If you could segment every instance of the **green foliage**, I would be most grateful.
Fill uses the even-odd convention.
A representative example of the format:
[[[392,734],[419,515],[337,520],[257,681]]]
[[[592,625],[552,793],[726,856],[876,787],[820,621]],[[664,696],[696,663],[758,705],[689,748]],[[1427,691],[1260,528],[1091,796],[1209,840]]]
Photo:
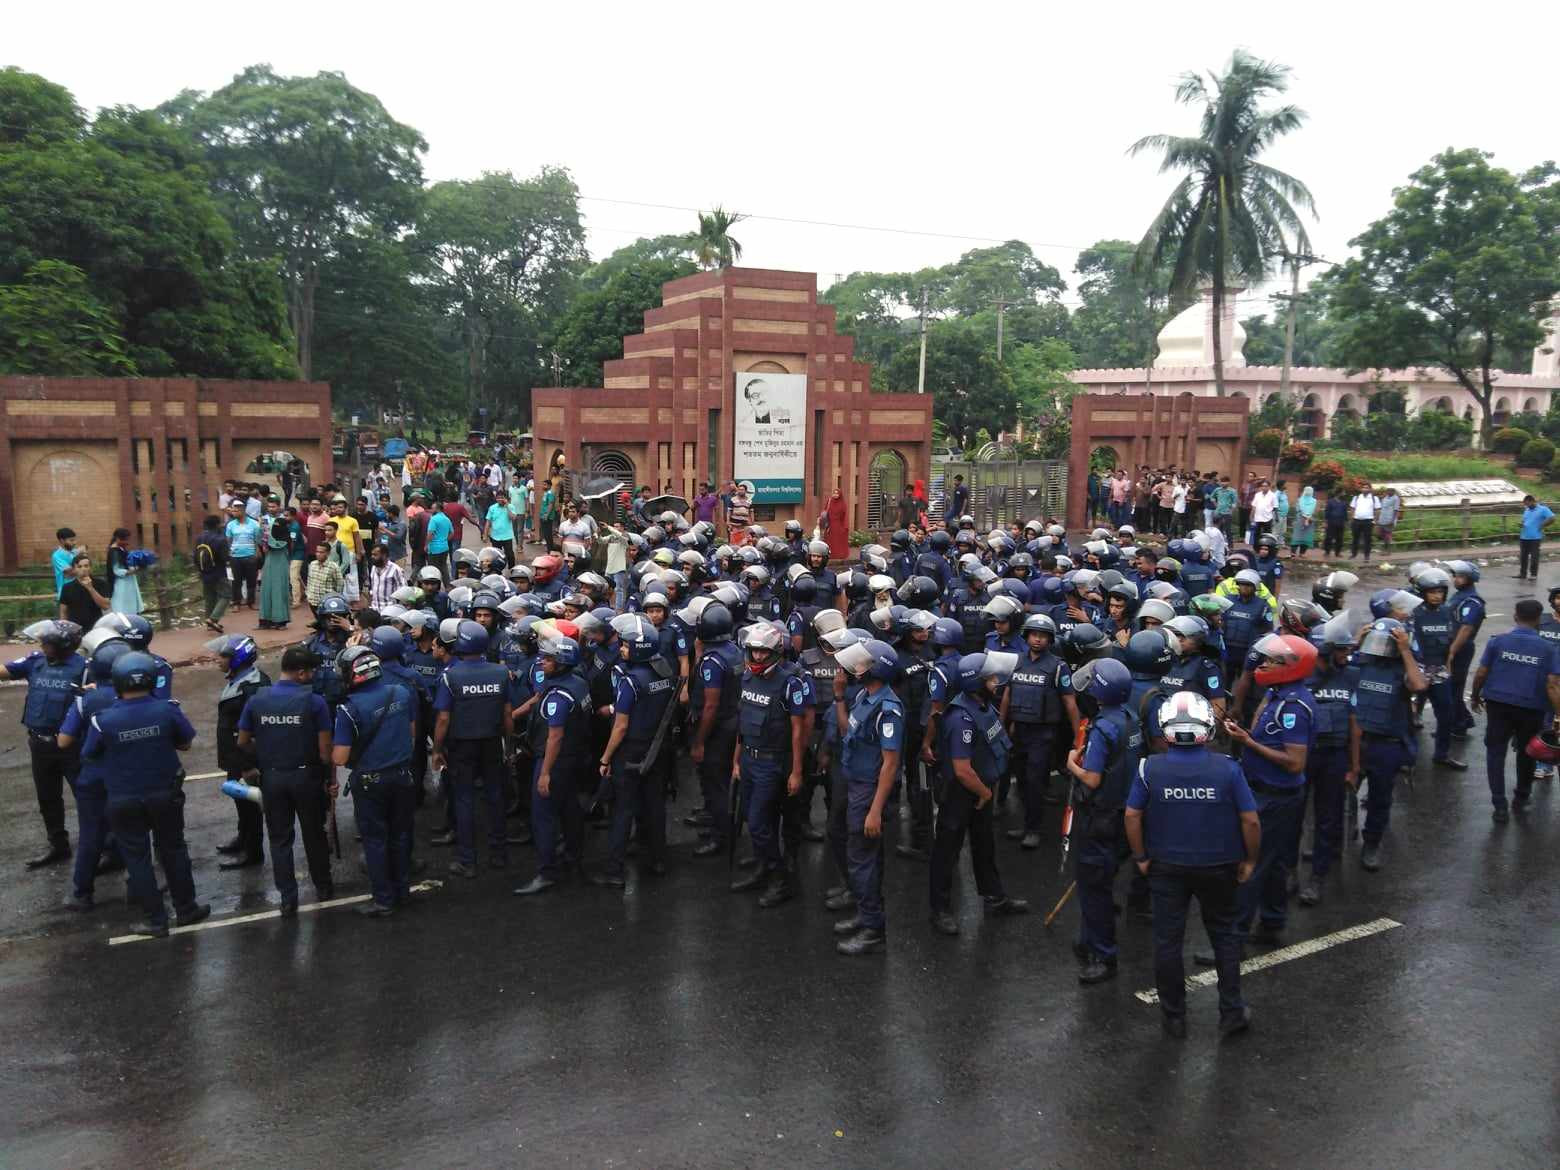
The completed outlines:
[[[1078,291],[1082,304],[1072,316],[1070,336],[1080,368],[1135,367],[1150,365],[1157,351],[1157,334],[1170,317],[1169,268],[1162,266],[1144,278],[1134,270],[1135,245],[1123,240],[1102,240],[1080,253],[1074,269],[1081,276]]]
[[[1440,480],[1505,478],[1519,484],[1525,482],[1523,476],[1491,462],[1481,455],[1426,455],[1410,453],[1397,453],[1385,455],[1363,454],[1353,451],[1328,451],[1327,458],[1342,465],[1350,475],[1362,477],[1377,483],[1392,480]],[[1319,460],[1312,467],[1312,473],[1324,460]]]
[[[1324,299],[1307,291],[1301,293],[1296,316],[1296,328],[1293,361],[1293,367],[1329,366],[1338,364],[1334,355],[1334,337],[1338,325],[1327,316]],[[1282,366],[1285,341],[1285,305],[1275,296],[1275,308],[1271,319],[1264,314],[1244,319],[1241,324],[1247,335],[1243,353],[1249,365]]]
[[[1314,457],[1313,445],[1304,441],[1297,441],[1287,444],[1280,452],[1280,469],[1287,471],[1302,471],[1310,465]]]
[[[1346,471],[1341,463],[1333,459],[1322,459],[1311,462],[1303,481],[1322,491],[1329,491],[1344,478]]]
[[[993,350],[968,322],[955,319],[938,323],[931,328],[927,351],[926,390],[934,396],[934,415],[945,423],[949,434],[968,450],[976,428],[1011,429],[1016,422],[1019,406],[1013,378],[1008,369],[996,362]],[[917,342],[906,342],[893,356],[886,371],[890,385],[914,388],[919,352]]]
[[[0,373],[70,376],[103,375],[133,375],[138,371],[128,355],[112,314],[92,294],[85,272],[64,262],[44,260],[32,266],[18,284],[0,286]]]
[[[1394,451],[1404,449],[1408,435],[1408,420],[1405,414],[1391,411],[1375,411],[1366,415],[1363,419],[1355,415],[1342,413],[1334,417],[1327,446],[1358,450]]]
[[[1306,114],[1290,104],[1264,110],[1262,101],[1287,89],[1289,69],[1236,49],[1223,75],[1211,78],[1211,87],[1199,74],[1185,73],[1177,88],[1177,101],[1203,107],[1198,136],[1151,135],[1136,142],[1130,152],[1161,151],[1161,173],[1184,172],[1138,246],[1136,270],[1142,274],[1170,266],[1170,291],[1188,299],[1197,295],[1203,280],[1210,282],[1215,319],[1222,315],[1228,283],[1233,279],[1259,280],[1267,273],[1271,259],[1287,251],[1290,238],[1297,253],[1310,250],[1300,212],[1313,212],[1311,192],[1300,181],[1260,161],[1261,154],[1278,139],[1302,125]],[[1215,377],[1219,396],[1224,396],[1224,360],[1219,331],[1214,332]]]
[[[748,217],[741,214],[729,212],[717,205],[708,213],[698,212],[698,226],[694,246],[700,268],[711,269],[730,267],[742,255],[742,246],[730,233],[733,227]]]
[[[1508,426],[1496,432],[1491,440],[1490,447],[1494,452],[1513,454],[1521,451],[1524,446],[1535,437],[1532,433],[1522,428]]]
[[[1425,410],[1419,413],[1409,420],[1406,436],[1406,449],[1413,451],[1453,450],[1470,446],[1473,435],[1473,425],[1471,420],[1461,418],[1446,412]]]
[[[648,264],[664,261],[677,261],[690,273],[697,270],[696,253],[698,238],[695,234],[672,234],[653,237],[641,238],[615,251],[603,259],[591,265],[579,278],[578,287],[583,292],[600,291],[615,276]]]
[[[1338,350],[1343,361],[1356,368],[1435,366],[1447,371],[1479,401],[1485,437],[1492,431],[1493,372],[1498,354],[1526,350],[1540,343],[1542,307],[1560,286],[1560,193],[1553,167],[1539,168],[1520,177],[1490,164],[1489,155],[1478,150],[1451,150],[1438,155],[1395,193],[1394,209],[1350,243],[1359,253],[1334,271],[1327,282],[1331,313],[1341,321]]]
[[[660,305],[662,284],[698,270],[695,264],[686,258],[645,260],[631,268],[620,268],[598,289],[577,294],[559,320],[552,344],[562,359],[563,385],[599,386],[604,361],[623,357],[623,337],[642,331],[644,311]]]
[[[181,121],[200,143],[217,194],[248,257],[278,264],[284,281],[299,366],[305,377],[312,377],[316,297],[322,269],[352,237],[394,238],[412,221],[422,195],[421,156],[428,146],[417,131],[394,120],[376,97],[351,85],[340,72],[321,72],[312,77],[282,77],[266,65],[254,65],[209,97],[186,92],[163,109]]]
[[[1556,449],[1555,444],[1544,438],[1534,438],[1523,445],[1516,461],[1518,466],[1537,468],[1547,468],[1552,462]]]
[[[1251,416],[1249,426],[1252,431],[1275,429],[1287,437],[1291,432],[1300,415],[1303,400],[1299,394],[1293,393],[1288,394],[1274,393],[1265,398],[1256,411]]]
[[[1004,354],[1004,360],[1019,399],[1021,413],[1026,423],[1026,450],[1034,458],[1065,458],[1071,445],[1071,403],[1080,388],[1066,376],[1076,365],[1070,346],[1064,341],[1049,339],[1036,344],[1022,343]]]
[[[1278,455],[1280,450],[1284,443],[1284,435],[1281,430],[1274,428],[1269,428],[1257,432],[1251,436],[1248,446],[1252,454],[1263,457],[1272,457]]]
[[[1550,464],[1545,473],[1545,478],[1551,482],[1560,481],[1560,450],[1557,450],[1555,456],[1553,456]]]

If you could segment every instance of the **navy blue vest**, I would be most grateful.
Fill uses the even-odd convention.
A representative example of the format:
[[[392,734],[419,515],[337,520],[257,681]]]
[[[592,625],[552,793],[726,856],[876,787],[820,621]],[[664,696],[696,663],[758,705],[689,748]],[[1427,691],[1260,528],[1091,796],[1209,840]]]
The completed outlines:
[[[590,722],[591,714],[587,683],[578,673],[571,671],[564,674],[547,677],[538,688],[539,700],[531,712],[528,723],[528,736],[533,753],[539,762],[543,757],[549,732],[544,711],[546,695],[554,690],[565,690],[574,701],[565,725],[555,768],[578,767],[591,753]]]
[[[791,726],[785,700],[786,692],[792,681],[791,668],[782,664],[774,667],[767,674],[761,675],[745,669],[740,680],[740,700],[738,710],[738,725],[742,746],[767,753],[789,756],[791,744]]]
[[[81,656],[73,653],[56,664],[41,660],[28,676],[28,687],[22,713],[22,721],[29,731],[42,735],[56,735],[72,702],[79,692],[78,685],[86,666]]]
[[[1009,694],[1008,714],[1012,722],[1053,726],[1062,722],[1064,715],[1059,676],[1066,671],[1062,661],[1048,650],[1035,659],[1027,649],[1020,656],[1018,664],[1008,684]]]
[[[272,685],[255,692],[248,701],[249,719],[252,725],[256,757],[263,772],[295,771],[321,765],[318,748],[317,731],[310,716],[315,695],[311,688],[291,685]]]
[[[412,696],[403,686],[381,680],[366,684],[349,694],[342,704],[349,710],[356,729],[352,753],[354,772],[379,772],[407,765],[411,757],[412,748],[409,728],[414,709]]]
[[[84,739],[93,716],[105,710],[115,702],[116,694],[110,686],[100,685],[79,696],[76,700],[83,728],[80,738]],[[85,788],[95,791],[102,791],[105,783],[105,771],[101,758],[83,758],[76,782],[78,788]]]
[[[1401,660],[1362,656],[1356,688],[1355,716],[1365,733],[1398,740],[1406,745],[1413,743],[1409,710],[1409,696]]]
[[[1124,707],[1104,708],[1095,719],[1095,728],[1112,727],[1116,733],[1111,739],[1100,785],[1093,793],[1088,806],[1095,812],[1111,812],[1123,808],[1143,755],[1143,733],[1136,714]]]
[[[675,696],[677,684],[676,675],[667,670],[658,671],[651,665],[640,663],[618,668],[619,677],[625,677],[636,693],[633,706],[629,713],[627,731],[623,746],[636,763],[648,749],[660,725],[667,707]]]
[[[850,710],[849,723],[842,742],[841,768],[848,781],[866,782],[875,785],[882,766],[882,745],[878,732],[879,715],[903,719],[904,708],[891,688],[885,685],[872,692],[863,688]]]
[[[962,693],[950,703],[949,710],[960,711],[965,719],[945,717],[940,721],[941,750],[939,754],[945,778],[955,784],[959,783],[953,774],[951,737],[960,732],[966,719],[973,725],[972,766],[978,777],[989,786],[995,786],[1006,769],[1011,751],[1011,741],[1003,728],[995,704],[982,705],[973,695]]]
[[[1411,623],[1419,644],[1421,663],[1432,668],[1445,665],[1455,627],[1454,616],[1451,608],[1443,604],[1433,609],[1426,605],[1421,605],[1412,612]]]
[[[1313,705],[1315,742],[1318,747],[1338,747],[1348,744],[1349,719],[1360,676],[1360,668],[1352,665],[1339,669],[1331,669],[1319,664],[1307,684],[1315,701]]]
[[[502,721],[508,693],[508,672],[502,666],[479,659],[461,659],[452,663],[445,672],[442,685],[449,687],[452,699],[448,735],[452,740],[486,740],[502,734]]]

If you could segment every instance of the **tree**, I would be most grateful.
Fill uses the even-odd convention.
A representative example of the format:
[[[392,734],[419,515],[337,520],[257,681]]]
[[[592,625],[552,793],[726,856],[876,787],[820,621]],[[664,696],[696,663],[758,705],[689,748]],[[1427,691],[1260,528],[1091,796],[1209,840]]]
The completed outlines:
[[[667,258],[648,261],[616,272],[601,289],[582,293],[573,299],[559,322],[552,346],[560,355],[563,385],[599,385],[604,361],[623,357],[623,337],[642,331],[644,311],[660,305],[662,284],[698,270],[692,260]]]
[[[696,255],[700,267],[707,270],[729,267],[742,257],[742,246],[730,233],[732,228],[747,218],[744,214],[729,212],[718,205],[708,213],[698,212],[698,228],[696,236]]]
[[[1066,287],[1058,271],[1036,258],[1028,244],[1015,240],[994,246],[967,251],[954,263],[932,271],[924,282],[935,290],[933,308],[939,312],[968,317],[989,309],[998,299],[1013,305],[1034,305],[1046,298],[1055,299]]]
[[[1301,294],[1297,310],[1295,342],[1293,360],[1296,367],[1337,365],[1336,346],[1337,322],[1327,315],[1325,295],[1308,289]],[[1271,319],[1264,313],[1246,319],[1241,323],[1247,335],[1243,354],[1250,365],[1277,366],[1282,364],[1285,340],[1284,312],[1280,306]]]
[[[686,272],[678,275],[690,274],[699,269],[696,261],[697,235],[690,234],[673,234],[642,238],[620,248],[586,269],[579,279],[579,289],[583,292],[599,291],[605,287],[612,278],[623,272],[661,261],[675,261],[686,267]]]
[[[944,422],[948,434],[967,447],[977,428],[1010,429],[1017,420],[1018,401],[1011,374],[995,361],[994,351],[967,321],[953,320],[932,325],[927,348],[926,390],[934,395],[934,416]],[[891,386],[914,386],[919,356],[919,342],[906,342],[889,362],[888,376]]]
[[[64,90],[32,74],[0,69],[0,125],[10,128],[0,137],[0,283],[16,283],[40,261],[60,261],[84,273],[93,299],[109,315],[128,355],[142,375],[260,378],[296,378],[280,286],[269,272],[237,257],[233,234],[212,198],[198,148],[186,134],[156,114],[122,107],[102,110],[90,124]]]
[[[288,313],[303,377],[313,377],[315,305],[322,270],[349,237],[376,234],[390,239],[411,222],[421,195],[421,156],[428,146],[417,131],[393,119],[376,97],[352,86],[340,72],[321,72],[312,77],[280,77],[267,65],[254,65],[209,97],[187,92],[162,108],[172,117],[181,117],[203,147],[215,189],[248,257],[277,265],[286,287]]]
[[[447,181],[429,189],[416,233],[417,246],[433,259],[433,273],[443,291],[460,339],[469,409],[497,406],[489,381],[497,367],[508,371],[502,379],[512,392],[527,395],[533,383],[530,372],[537,368],[536,349],[566,305],[574,282],[588,261],[578,206],[578,188],[566,170],[546,167],[534,178],[519,182],[509,172],[489,173],[474,181]]]
[[[1169,269],[1164,266],[1144,277],[1135,270],[1135,246],[1124,240],[1102,240],[1080,253],[1074,269],[1081,277],[1078,290],[1082,303],[1072,316],[1069,334],[1081,368],[1098,368],[1150,366],[1156,356],[1158,333],[1170,317]]]
[[[1203,105],[1198,136],[1151,135],[1138,140],[1129,152],[1162,151],[1161,173],[1185,171],[1138,246],[1136,271],[1147,274],[1171,262],[1171,292],[1190,299],[1205,279],[1211,283],[1214,322],[1223,322],[1226,291],[1232,278],[1261,279],[1273,257],[1287,251],[1286,236],[1293,239],[1295,252],[1309,251],[1309,241],[1297,209],[1314,214],[1312,195],[1300,181],[1259,161],[1262,151],[1303,123],[1306,114],[1290,104],[1264,111],[1261,101],[1288,88],[1289,69],[1236,50],[1223,76],[1211,77],[1212,89],[1195,73],[1184,74],[1175,92],[1179,103]],[[1214,371],[1218,396],[1225,395],[1222,326],[1213,329]]]
[[[1329,285],[1331,311],[1342,323],[1338,349],[1350,368],[1434,366],[1447,371],[1480,404],[1482,440],[1492,435],[1497,360],[1503,351],[1520,352],[1536,346],[1544,337],[1539,322],[1560,283],[1560,184],[1551,165],[1519,176],[1491,164],[1488,153],[1472,149],[1442,152],[1394,193],[1394,208],[1350,243],[1359,253],[1333,273]]]
[[[0,286],[0,373],[64,376],[116,375],[129,376],[137,372],[118,330],[113,314],[93,296],[86,273],[65,262],[46,260],[33,265],[18,284]]]

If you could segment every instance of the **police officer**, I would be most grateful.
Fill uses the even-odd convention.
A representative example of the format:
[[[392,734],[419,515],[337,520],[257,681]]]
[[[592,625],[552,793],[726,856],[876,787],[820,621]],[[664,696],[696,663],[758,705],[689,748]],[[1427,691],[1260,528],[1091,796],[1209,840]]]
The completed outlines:
[[[1081,925],[1075,951],[1080,964],[1079,982],[1094,985],[1117,976],[1117,953],[1112,888],[1117,869],[1126,852],[1122,812],[1144,750],[1144,738],[1136,712],[1128,705],[1133,682],[1127,665],[1112,658],[1096,658],[1074,671],[1074,692],[1088,696],[1097,705],[1085,744],[1068,755],[1067,766],[1074,780],[1072,801],[1075,808],[1073,856]]]
[[[929,611],[916,609],[906,613],[903,631],[896,644],[900,669],[895,684],[895,692],[907,713],[915,713],[905,721],[901,758],[904,768],[904,782],[910,814],[909,840],[896,844],[896,854],[928,862],[934,827],[934,816],[931,779],[922,758],[925,725],[921,715],[928,703],[930,677],[935,656],[930,637],[938,619]]]
[[[690,758],[698,770],[705,808],[710,820],[710,838],[694,848],[694,857],[717,856],[725,851],[732,826],[728,807],[736,734],[736,719],[743,666],[743,653],[733,642],[734,624],[731,612],[722,602],[710,602],[697,615],[697,645],[700,650],[698,668],[690,687],[690,715],[697,719],[690,748]]]
[[[1395,782],[1400,769],[1412,765],[1417,753],[1410,722],[1410,696],[1424,692],[1429,685],[1415,657],[1409,630],[1394,618],[1383,618],[1373,621],[1361,637],[1358,653],[1360,672],[1354,704],[1356,738],[1352,758],[1360,762],[1367,786],[1365,827],[1362,832],[1361,866],[1372,873],[1381,867],[1379,845],[1389,824]]]
[[[612,783],[612,814],[606,871],[591,876],[594,883],[622,889],[630,827],[638,821],[641,843],[648,853],[647,870],[658,875],[666,872],[666,773],[671,760],[669,730],[675,709],[679,681],[674,666],[661,654],[659,632],[643,615],[628,614],[614,620],[620,664],[614,672],[613,718],[611,733],[600,759],[600,773]]]
[[[36,869],[70,859],[71,849],[65,823],[63,791],[67,781],[72,783],[80,764],[79,743],[62,750],[56,737],[76,696],[87,664],[76,651],[83,633],[78,625],[69,621],[45,620],[24,628],[22,637],[39,642],[41,649],[0,667],[0,679],[25,679],[28,687],[21,720],[27,731],[33,779],[38,806],[48,841],[46,852],[25,862],[28,869]]]
[[[963,633],[961,649],[964,654],[978,653],[984,645],[986,630],[985,607],[989,599],[986,593],[987,576],[995,577],[983,566],[974,563],[965,573],[963,582],[948,594],[945,603],[945,615],[959,622]]]
[[[354,910],[364,917],[385,918],[409,901],[415,799],[410,770],[412,740],[416,730],[416,702],[405,686],[385,681],[380,661],[367,645],[355,645],[342,652],[338,665],[347,693],[335,713],[332,760],[335,767],[347,767],[357,829],[361,836],[373,899]]]
[[[1007,896],[996,862],[992,806],[998,784],[1007,771],[1011,744],[1002,726],[997,700],[998,689],[1008,681],[1017,663],[1015,655],[997,652],[962,655],[953,684],[957,694],[949,701],[938,722],[939,807],[930,868],[931,923],[934,929],[945,935],[957,935],[961,927],[951,911],[952,882],[965,837],[969,836],[974,877],[987,914],[1002,916],[1027,913],[1028,902]]]
[[[258,690],[271,685],[271,679],[258,666],[258,646],[248,635],[235,634],[223,636],[206,643],[206,649],[220,656],[225,672],[224,685],[217,700],[216,741],[218,767],[224,770],[228,780],[257,779],[255,751],[238,743],[240,717],[246,704]],[[260,807],[249,800],[233,798],[238,824],[236,837],[217,848],[218,852],[230,855],[230,859],[219,863],[223,871],[263,865],[265,820]]]
[[[83,758],[100,761],[107,798],[107,818],[126,863],[132,896],[141,903],[147,918],[134,932],[164,938],[169,930],[167,911],[150,861],[153,842],[171,893],[178,926],[192,925],[210,916],[210,904],[198,903],[184,833],[182,775],[178,753],[189,749],[196,732],[175,702],[153,697],[158,667],[149,655],[133,651],[115,661],[111,677],[117,701],[91,717],[82,751]]]
[[[1126,802],[1124,830],[1137,871],[1148,878],[1152,893],[1156,983],[1165,1031],[1177,1039],[1186,1035],[1186,990],[1183,950],[1187,914],[1192,897],[1196,898],[1217,964],[1221,1037],[1246,1029],[1251,1018],[1240,992],[1241,943],[1237,925],[1237,893],[1254,871],[1261,848],[1261,828],[1255,800],[1238,763],[1207,749],[1218,716],[1205,695],[1179,691],[1161,705],[1156,719],[1169,748],[1143,761]]]
[[[761,620],[746,629],[742,645],[746,664],[741,676],[737,715],[738,745],[736,760],[742,787],[740,805],[746,807],[748,829],[757,863],[751,873],[731,883],[734,892],[762,888],[759,905],[768,909],[789,900],[796,892],[791,873],[795,859],[784,856],[779,832],[783,801],[801,793],[805,735],[805,718],[809,710],[807,677],[785,663],[783,652],[787,637],[779,624]]]
[[[1190,614],[1174,618],[1164,626],[1173,656],[1171,662],[1160,678],[1161,684],[1175,692],[1190,691],[1208,699],[1217,717],[1222,717],[1227,698],[1221,655],[1207,653],[1209,626],[1204,618]]]
[[[513,891],[518,896],[535,896],[553,889],[561,863],[565,860],[577,868],[582,861],[584,824],[578,793],[590,780],[591,762],[588,752],[591,713],[587,683],[578,670],[582,657],[579,643],[570,636],[553,636],[539,644],[539,660],[544,677],[528,717],[527,734],[534,760],[532,786],[532,830],[537,850],[538,869],[531,881]]]
[[[1241,766],[1256,800],[1262,832],[1262,848],[1254,874],[1241,890],[1238,925],[1241,937],[1260,943],[1274,944],[1287,922],[1288,868],[1298,853],[1298,841],[1304,823],[1306,770],[1315,728],[1314,700],[1306,684],[1317,664],[1317,648],[1310,642],[1294,634],[1269,634],[1251,648],[1260,658],[1254,682],[1265,689],[1248,730],[1232,717],[1225,722],[1232,742],[1241,745]],[[1260,907],[1260,928],[1250,931]]]
[[[107,849],[118,857],[118,846],[110,843],[106,809],[107,791],[100,759],[82,759],[73,783],[78,822],[78,838],[73,875],[73,893],[64,906],[68,910],[80,912],[93,909],[95,879],[100,855]],[[112,667],[119,657],[132,652],[129,644],[117,639],[104,642],[93,652],[89,669],[93,685],[74,700],[61,726],[58,743],[62,752],[77,752],[93,717],[117,699],[112,686]]]
[[[299,645],[287,648],[281,659],[281,679],[252,693],[239,716],[236,747],[253,753],[258,762],[263,814],[271,847],[274,878],[281,901],[281,916],[290,918],[298,913],[298,885],[294,869],[294,822],[301,828],[306,861],[318,901],[327,901],[334,897],[329,843],[325,831],[327,801],[337,797],[337,784],[329,765],[333,727],[326,703],[311,687],[317,660],[311,650]]]
[[[92,632],[107,632],[111,637],[123,640],[133,649],[146,653],[153,661],[156,667],[156,681],[153,694],[155,698],[172,699],[173,668],[165,659],[150,650],[155,628],[143,615],[110,612],[103,615],[94,625]],[[83,643],[88,641],[84,636]]]
[[[1238,677],[1244,667],[1244,660],[1251,647],[1271,630],[1273,612],[1267,600],[1257,591],[1262,579],[1252,569],[1241,569],[1234,576],[1236,594],[1232,599],[1232,605],[1223,613],[1222,626],[1225,649],[1225,669],[1229,677]]]
[[[1530,803],[1535,763],[1525,750],[1530,740],[1544,729],[1545,722],[1551,719],[1560,728],[1560,697],[1560,645],[1544,639],[1538,631],[1541,609],[1536,599],[1522,599],[1514,607],[1515,628],[1488,641],[1473,680],[1471,701],[1474,712],[1487,707],[1486,742],[1488,780],[1495,823],[1506,823],[1509,818],[1505,779],[1505,761],[1508,748],[1514,748],[1517,756],[1515,793],[1509,807],[1521,812]]]
[[[1430,683],[1426,696],[1435,714],[1436,723],[1432,762],[1459,771],[1467,770],[1466,762],[1450,755],[1451,740],[1459,715],[1453,694],[1449,661],[1454,631],[1454,614],[1446,602],[1451,580],[1445,570],[1429,567],[1416,574],[1412,583],[1424,603],[1410,614],[1409,623],[1418,644],[1421,665]]]
[[[1314,826],[1310,875],[1297,894],[1302,905],[1313,906],[1321,901],[1326,878],[1333,864],[1342,857],[1346,794],[1357,786],[1360,763],[1353,753],[1356,741],[1354,703],[1361,671],[1352,661],[1357,642],[1347,612],[1331,617],[1317,633],[1318,651],[1317,665],[1308,683],[1313,700],[1315,738],[1307,762],[1307,779],[1311,792]]]
[[[1057,741],[1065,729],[1076,728],[1079,718],[1076,702],[1071,693],[1071,670],[1052,650],[1056,624],[1045,614],[1031,614],[1021,625],[1025,646],[1001,699],[1002,718],[1013,744],[1012,771],[1018,782],[1024,813],[1023,827],[1007,831],[1008,838],[1019,840],[1022,848],[1030,850],[1040,847],[1043,814]]]
[[[842,693],[835,697],[834,714],[841,741],[841,770],[846,781],[849,883],[857,903],[856,914],[834,925],[837,952],[853,956],[884,950],[886,923],[882,898],[884,806],[898,781],[906,717],[905,709],[889,684],[900,672],[900,655],[884,641],[871,639],[845,647],[837,654],[841,668],[862,684],[849,708]]]
[[[1486,616],[1485,601],[1476,589],[1481,570],[1472,561],[1454,560],[1446,564],[1455,590],[1447,601],[1456,624],[1449,656],[1453,699],[1457,709],[1459,734],[1454,730],[1454,738],[1464,738],[1475,722],[1465,699],[1468,676],[1473,664],[1476,638]]]
[[[347,688],[337,668],[338,657],[346,647],[353,630],[351,610],[345,598],[333,595],[323,598],[316,612],[315,624],[316,632],[306,644],[315,654],[319,662],[314,679],[314,688],[324,699],[332,711],[346,698]]]
[[[449,873],[468,879],[476,877],[475,806],[479,784],[486,798],[489,842],[488,866],[499,869],[507,867],[507,844],[502,737],[514,729],[508,698],[509,676],[505,667],[485,660],[489,639],[486,629],[474,621],[461,620],[453,650],[455,659],[442,674],[434,694],[433,766],[438,769],[448,768],[446,776],[453,789],[455,802],[456,858],[449,864]]]

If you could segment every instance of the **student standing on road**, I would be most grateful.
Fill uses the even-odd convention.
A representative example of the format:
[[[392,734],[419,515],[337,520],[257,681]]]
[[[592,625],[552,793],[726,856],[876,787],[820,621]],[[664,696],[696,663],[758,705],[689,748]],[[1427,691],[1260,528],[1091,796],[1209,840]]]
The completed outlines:
[[[1524,496],[1519,537],[1519,571],[1515,580],[1537,580],[1541,541],[1545,531],[1556,515],[1547,505],[1538,503],[1535,497],[1531,494]]]
[[[1522,599],[1514,606],[1515,629],[1489,640],[1473,679],[1471,702],[1475,712],[1487,707],[1486,762],[1495,823],[1506,823],[1509,819],[1505,779],[1505,762],[1508,749],[1514,748],[1517,756],[1515,793],[1509,808],[1522,812],[1530,801],[1535,769],[1534,761],[1524,749],[1550,719],[1560,729],[1560,695],[1560,644],[1544,639],[1539,630],[1542,609],[1535,599]]]

